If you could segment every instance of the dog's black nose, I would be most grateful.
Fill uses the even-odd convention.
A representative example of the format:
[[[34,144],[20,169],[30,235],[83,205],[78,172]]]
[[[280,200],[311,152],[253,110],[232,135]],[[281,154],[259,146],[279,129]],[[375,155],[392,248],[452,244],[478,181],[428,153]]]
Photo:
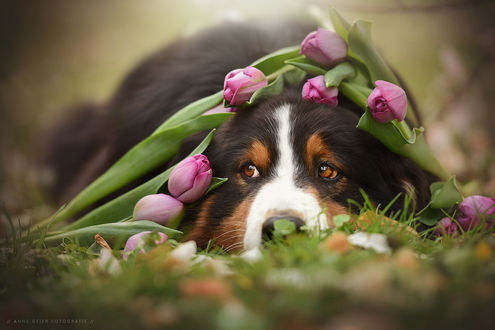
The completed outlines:
[[[300,218],[296,216],[272,216],[267,219],[263,224],[262,231],[262,235],[265,240],[271,240],[273,237],[273,233],[275,229],[274,225],[276,221],[281,220],[287,220],[293,223],[294,223],[295,227],[296,227],[296,231],[299,231],[300,227],[304,225],[304,221]]]

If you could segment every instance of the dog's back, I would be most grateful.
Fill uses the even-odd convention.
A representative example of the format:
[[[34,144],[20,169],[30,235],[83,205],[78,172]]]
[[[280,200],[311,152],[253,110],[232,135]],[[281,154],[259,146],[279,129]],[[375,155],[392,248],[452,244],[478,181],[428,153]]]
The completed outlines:
[[[47,189],[56,203],[67,202],[133,146],[146,137],[175,111],[198,99],[212,94],[222,89],[225,74],[233,69],[246,66],[261,57],[279,48],[299,44],[311,27],[291,23],[290,28],[284,23],[259,24],[251,23],[227,23],[204,31],[190,38],[179,40],[145,60],[127,76],[109,102],[101,105],[85,104],[69,110],[69,116],[56,125],[47,141],[48,151],[44,159],[44,166],[53,173],[53,180]]]

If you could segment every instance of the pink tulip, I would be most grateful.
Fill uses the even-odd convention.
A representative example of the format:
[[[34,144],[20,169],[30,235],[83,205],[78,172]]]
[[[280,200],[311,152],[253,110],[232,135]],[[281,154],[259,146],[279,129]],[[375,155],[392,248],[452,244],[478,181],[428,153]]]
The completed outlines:
[[[386,123],[396,119],[400,121],[404,120],[407,112],[407,97],[405,91],[400,87],[394,84],[380,80],[375,81],[376,88],[371,93],[368,98],[368,106],[371,114],[379,123]]]
[[[178,216],[182,212],[183,208],[182,202],[166,194],[151,194],[143,197],[136,203],[133,214],[135,220],[148,220],[156,222],[160,224],[166,224],[170,220]]]
[[[179,200],[185,203],[191,203],[197,201],[205,192],[209,186],[212,178],[212,171],[210,167],[209,162],[206,156],[199,154],[194,156],[186,158],[175,167],[170,176],[168,183],[169,192]]]
[[[142,254],[145,252],[144,247],[146,243],[146,239],[149,234],[153,232],[150,231],[146,231],[139,233],[132,236],[127,240],[124,250],[123,259],[126,260],[131,252],[135,250],[135,249],[139,249],[139,253]],[[158,232],[160,239],[154,241],[154,244],[157,245],[164,243],[168,238],[168,236],[162,232]]]
[[[345,58],[347,54],[347,44],[337,33],[320,28],[318,30],[312,32],[307,35],[301,44],[301,49],[300,54],[323,65],[328,67],[337,62]]]
[[[480,220],[480,217],[486,221],[486,226],[488,227],[492,226],[495,222],[495,198],[492,198],[476,195],[465,198],[461,203],[458,209],[457,220],[462,228],[466,231],[478,224]]]
[[[255,67],[249,66],[243,69],[237,69],[230,72],[226,75],[224,83],[224,99],[228,101],[232,105],[240,105],[249,100],[255,91],[263,87],[267,86],[268,82],[263,73]]]
[[[315,103],[320,103],[327,104],[331,106],[336,106],[338,103],[337,95],[338,95],[338,87],[326,87],[324,77],[325,76],[321,75],[307,80],[303,87],[302,92],[302,97],[306,100],[311,101]]]
[[[438,235],[453,235],[457,233],[457,224],[451,219],[447,217],[445,217],[438,222],[437,225],[435,232]]]
[[[236,112],[240,109],[232,107],[224,107],[223,104],[221,104],[205,112],[203,115],[207,115],[219,113],[225,113]]]

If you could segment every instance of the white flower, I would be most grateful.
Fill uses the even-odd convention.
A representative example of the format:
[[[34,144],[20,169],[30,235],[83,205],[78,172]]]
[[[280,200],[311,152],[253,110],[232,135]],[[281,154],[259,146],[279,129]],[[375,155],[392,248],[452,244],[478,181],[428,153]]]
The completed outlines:
[[[353,245],[365,248],[370,248],[374,250],[379,253],[387,254],[391,253],[391,249],[388,244],[386,235],[382,234],[361,232],[357,232],[347,237],[349,242]]]
[[[195,255],[197,250],[197,246],[195,241],[189,241],[181,244],[173,250],[170,254],[171,257],[175,259],[186,263],[190,262]]]

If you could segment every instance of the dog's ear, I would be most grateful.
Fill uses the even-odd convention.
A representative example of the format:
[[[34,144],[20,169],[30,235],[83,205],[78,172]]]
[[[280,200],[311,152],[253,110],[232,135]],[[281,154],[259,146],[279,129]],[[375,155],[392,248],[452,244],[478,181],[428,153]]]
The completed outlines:
[[[43,133],[42,144],[40,148],[39,165],[50,173],[51,180],[45,184],[44,190],[53,202],[59,203],[68,201],[99,175],[109,166],[108,155],[108,138],[107,134],[109,130],[104,107],[91,103],[86,103],[64,111],[70,114]]]
[[[388,185],[390,186],[390,190],[397,194],[400,192],[401,196],[392,207],[392,209],[397,210],[404,208],[404,201],[406,194],[410,198],[412,202],[408,210],[416,212],[424,208],[428,203],[430,199],[430,194],[429,187],[431,183],[438,180],[434,175],[430,174],[422,169],[413,161],[406,158],[393,155],[396,159],[387,166],[387,171],[389,171]]]

